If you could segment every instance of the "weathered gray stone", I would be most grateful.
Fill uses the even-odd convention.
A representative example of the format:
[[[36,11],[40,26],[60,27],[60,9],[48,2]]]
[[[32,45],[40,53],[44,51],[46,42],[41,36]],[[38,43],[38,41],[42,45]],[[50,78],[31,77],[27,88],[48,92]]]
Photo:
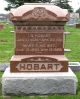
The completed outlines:
[[[10,31],[11,33],[15,33],[15,31]]]
[[[67,93],[72,94],[76,94],[77,84],[77,80],[76,75],[72,72],[70,68],[69,67],[69,71],[67,72],[57,72],[59,73],[53,72],[55,73],[51,72],[35,72],[31,73],[33,72],[19,73],[10,73],[10,69],[8,68],[7,68],[2,77],[2,91],[3,95],[27,95],[38,94],[42,95],[51,94],[58,93],[65,94]]]
[[[10,63],[1,63],[0,66],[0,71],[5,71],[6,68],[10,66]]]
[[[78,62],[69,62],[69,67],[74,71],[80,71],[80,63]]]
[[[69,35],[71,33],[69,32],[64,32],[64,35]]]
[[[64,52],[71,52],[71,50],[69,49],[64,49]]]

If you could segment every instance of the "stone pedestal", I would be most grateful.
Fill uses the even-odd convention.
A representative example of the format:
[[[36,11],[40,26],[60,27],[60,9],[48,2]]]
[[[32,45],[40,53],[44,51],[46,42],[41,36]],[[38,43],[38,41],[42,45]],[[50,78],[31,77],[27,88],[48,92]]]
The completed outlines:
[[[13,55],[10,62],[10,72],[14,72],[12,73],[19,72],[67,72],[68,70],[68,59],[63,55]]]
[[[10,72],[10,68],[7,68],[2,77],[2,89],[3,95],[38,95],[36,94],[42,95],[55,94],[55,93],[59,94],[57,93],[62,94],[68,94],[66,93],[72,94],[76,94],[77,84],[78,81],[75,74],[72,72],[70,68],[69,68],[68,72],[57,72],[59,73],[53,72],[34,72],[18,73],[12,73]]]

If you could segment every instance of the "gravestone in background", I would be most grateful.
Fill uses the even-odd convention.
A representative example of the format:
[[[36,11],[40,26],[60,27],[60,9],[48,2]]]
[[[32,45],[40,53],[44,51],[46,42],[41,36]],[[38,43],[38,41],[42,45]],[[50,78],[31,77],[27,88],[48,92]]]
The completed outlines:
[[[2,24],[0,24],[0,29],[1,31],[4,27],[4,25]]]
[[[76,25],[77,26],[75,27],[80,29],[80,23],[77,23]]]
[[[68,21],[69,16],[67,10],[62,10],[62,9],[52,5],[31,5],[33,6],[27,5],[25,5],[21,7],[12,12],[11,11],[10,18],[13,23],[15,27],[15,35],[16,39],[15,44],[15,55],[11,58],[10,67],[11,72],[17,72],[42,71],[46,71],[63,72],[67,72],[68,70],[68,60],[64,55],[64,39],[63,35],[64,31],[64,27],[65,23]]]
[[[70,13],[70,17],[68,23],[67,21],[67,25],[68,25],[71,26],[69,25],[73,26],[77,24],[78,22],[79,24],[79,13]]]
[[[69,17],[67,10],[65,10],[53,5],[54,4],[26,4],[16,9],[10,13],[10,18],[14,25],[15,29],[15,53],[12,57],[10,63],[10,68],[7,68],[3,75],[2,80],[2,91],[3,95],[39,95],[45,95],[57,93],[65,94],[66,93],[72,94],[76,94],[77,84],[77,79],[75,75],[68,66],[68,60],[64,55],[64,36],[63,38],[64,32],[64,26],[67,21],[68,21]]]

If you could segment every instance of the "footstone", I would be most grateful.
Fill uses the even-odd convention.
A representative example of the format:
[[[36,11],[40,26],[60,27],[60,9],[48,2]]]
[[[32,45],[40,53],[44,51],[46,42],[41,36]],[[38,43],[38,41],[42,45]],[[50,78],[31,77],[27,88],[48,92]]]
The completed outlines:
[[[69,49],[64,49],[64,52],[71,52],[71,50]]]
[[[56,94],[54,93],[61,94],[76,94],[77,84],[78,81],[75,74],[74,74],[70,68],[69,68],[68,72],[57,72],[59,73],[53,72],[34,72],[18,73],[12,73],[10,72],[10,68],[7,68],[2,77],[2,91],[3,95],[34,95],[38,94],[41,95]]]
[[[0,66],[0,71],[5,71],[6,68],[10,66],[10,63],[1,63]]]
[[[74,71],[80,71],[80,62],[69,62],[69,66],[72,70],[72,71],[76,72]]]

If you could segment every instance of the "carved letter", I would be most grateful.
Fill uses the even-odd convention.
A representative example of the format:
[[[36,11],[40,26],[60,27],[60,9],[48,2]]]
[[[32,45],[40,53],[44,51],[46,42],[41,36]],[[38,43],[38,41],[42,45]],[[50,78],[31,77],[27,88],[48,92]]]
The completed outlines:
[[[42,70],[42,69],[46,70],[46,68],[44,64],[42,64],[40,69]]]
[[[34,70],[39,70],[39,64],[34,64]]]
[[[27,70],[32,70],[32,64],[27,64]]]
[[[50,69],[53,70],[53,65],[52,64],[48,64],[48,65],[47,69],[50,70]]]

